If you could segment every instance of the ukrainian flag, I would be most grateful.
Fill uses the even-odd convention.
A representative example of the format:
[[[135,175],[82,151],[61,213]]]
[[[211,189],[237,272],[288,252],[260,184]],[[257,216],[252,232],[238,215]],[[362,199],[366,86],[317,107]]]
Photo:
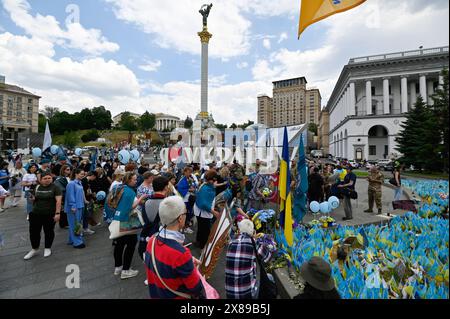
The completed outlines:
[[[299,24],[298,37],[299,38],[301,34],[308,26],[312,24],[328,17],[334,14],[346,11],[355,7],[361,4],[367,0],[302,0],[301,3],[300,20]]]
[[[286,240],[289,245],[293,245],[293,238],[292,227],[293,223],[292,216],[292,199],[290,187],[291,181],[290,171],[289,167],[290,163],[289,156],[289,148],[287,128],[285,126],[284,131],[283,144],[282,157],[280,165],[279,189],[280,197],[280,223],[284,230]]]

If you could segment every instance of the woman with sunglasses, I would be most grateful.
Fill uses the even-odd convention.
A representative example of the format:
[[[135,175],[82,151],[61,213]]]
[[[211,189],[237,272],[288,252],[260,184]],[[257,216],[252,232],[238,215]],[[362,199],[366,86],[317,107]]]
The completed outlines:
[[[65,202],[66,188],[68,184],[70,181],[71,170],[70,166],[65,164],[66,165],[62,165],[58,176],[55,181],[55,185],[59,187],[62,192],[62,203],[64,204]],[[63,210],[62,212],[61,210],[61,215],[59,223],[60,228],[68,228],[67,213]]]
[[[45,244],[44,257],[49,257],[51,254],[51,247],[55,236],[54,229],[55,223],[59,221],[61,209],[62,193],[60,189],[53,183],[53,179],[50,171],[45,171],[41,173],[40,183],[36,188],[32,194],[31,199],[33,202],[33,207],[32,211],[29,215],[29,230],[32,249],[24,258],[26,261],[37,254],[40,244],[42,227],[44,229],[45,239]]]

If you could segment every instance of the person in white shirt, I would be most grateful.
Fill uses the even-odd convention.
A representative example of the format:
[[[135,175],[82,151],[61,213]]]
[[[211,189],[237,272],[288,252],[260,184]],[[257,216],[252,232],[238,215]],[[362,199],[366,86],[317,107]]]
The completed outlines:
[[[27,172],[28,173],[23,176],[21,184],[24,188],[25,193],[25,197],[27,201],[26,210],[27,216],[32,210],[33,203],[31,200],[30,191],[32,191],[37,184],[37,177],[36,172],[38,171],[38,167],[37,164],[32,163],[28,168]]]
[[[116,169],[113,175],[113,181],[110,187],[109,191],[110,191],[117,185],[118,185],[122,184],[122,180],[125,174],[125,171],[119,168],[117,169]]]
[[[14,168],[10,169],[10,182],[9,180],[10,186],[9,191],[10,191],[12,203],[12,207],[17,207],[18,204],[22,196],[22,185],[21,183],[23,178],[27,173],[25,169],[24,170],[23,165],[21,161],[16,161]]]

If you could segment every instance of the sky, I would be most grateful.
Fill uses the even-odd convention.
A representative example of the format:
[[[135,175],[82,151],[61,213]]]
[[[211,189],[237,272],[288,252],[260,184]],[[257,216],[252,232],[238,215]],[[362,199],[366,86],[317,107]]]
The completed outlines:
[[[200,110],[200,92],[201,44],[197,33],[202,29],[202,17],[198,11],[205,0],[27,0],[0,0],[0,74],[6,76],[6,83],[18,85],[42,97],[40,107],[50,106],[71,112],[87,107],[103,105],[115,115],[125,110],[140,113],[147,111],[168,113],[182,118],[195,117]],[[258,94],[272,95],[272,81],[305,76],[308,82],[307,88],[319,88],[322,96],[322,106],[326,105],[342,69],[350,58],[369,55],[449,45],[449,2],[445,0],[369,0],[352,10],[332,16],[307,28],[298,41],[297,34],[300,0],[210,0],[213,4],[208,20],[208,29],[213,35],[209,47],[209,109],[217,123],[228,124],[256,121]]]

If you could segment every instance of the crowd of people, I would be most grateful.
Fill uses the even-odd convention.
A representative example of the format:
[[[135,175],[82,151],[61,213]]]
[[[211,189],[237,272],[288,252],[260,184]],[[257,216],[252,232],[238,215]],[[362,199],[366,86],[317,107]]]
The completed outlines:
[[[119,160],[100,156],[94,164],[88,159],[77,156],[60,156],[54,159],[30,160],[24,163],[20,157],[7,161],[0,160],[0,213],[6,209],[5,199],[10,197],[10,207],[16,207],[23,196],[26,200],[25,211],[29,225],[31,249],[24,257],[26,261],[39,253],[42,228],[44,233],[44,257],[49,257],[55,236],[54,228],[57,222],[61,229],[67,229],[67,244],[76,249],[86,248],[85,236],[94,234],[93,226],[100,225],[104,222],[110,227],[114,250],[114,274],[125,280],[137,276],[140,271],[130,268],[137,247],[138,255],[144,262],[147,275],[145,283],[149,287],[150,298],[206,298],[205,283],[197,269],[199,262],[184,244],[186,234],[195,234],[195,245],[201,249],[205,247],[214,221],[218,219],[225,205],[233,202],[231,213],[235,227],[227,249],[225,284],[228,299],[253,299],[258,297],[257,258],[265,260],[264,247],[256,247],[252,241],[255,231],[247,212],[252,209],[257,210],[265,209],[270,203],[278,203],[278,191],[279,171],[271,175],[260,174],[260,167],[266,163],[259,160],[247,171],[239,162],[227,163],[213,162],[204,167],[194,163],[181,165],[174,163],[166,166],[161,163],[151,165],[142,159],[123,165]],[[353,219],[351,199],[355,198],[356,177],[351,166],[324,164],[309,161],[308,166],[308,200],[321,202],[334,195],[343,199],[345,214],[344,220]],[[316,272],[330,272],[324,261],[314,259],[304,266],[305,276],[310,279],[308,293],[318,296],[339,297],[328,278],[323,284],[314,279]],[[374,200],[381,214],[381,186],[385,176],[374,166],[369,173],[369,207],[366,212],[372,212]],[[113,236],[112,225],[116,222],[122,228],[132,224],[135,216],[142,216],[143,226]],[[299,178],[295,160],[291,165],[291,187],[295,187]],[[394,181],[397,185],[396,195],[401,186],[400,169],[396,166]],[[97,209],[101,210],[102,221],[95,217]],[[331,293],[317,293],[317,289]]]

